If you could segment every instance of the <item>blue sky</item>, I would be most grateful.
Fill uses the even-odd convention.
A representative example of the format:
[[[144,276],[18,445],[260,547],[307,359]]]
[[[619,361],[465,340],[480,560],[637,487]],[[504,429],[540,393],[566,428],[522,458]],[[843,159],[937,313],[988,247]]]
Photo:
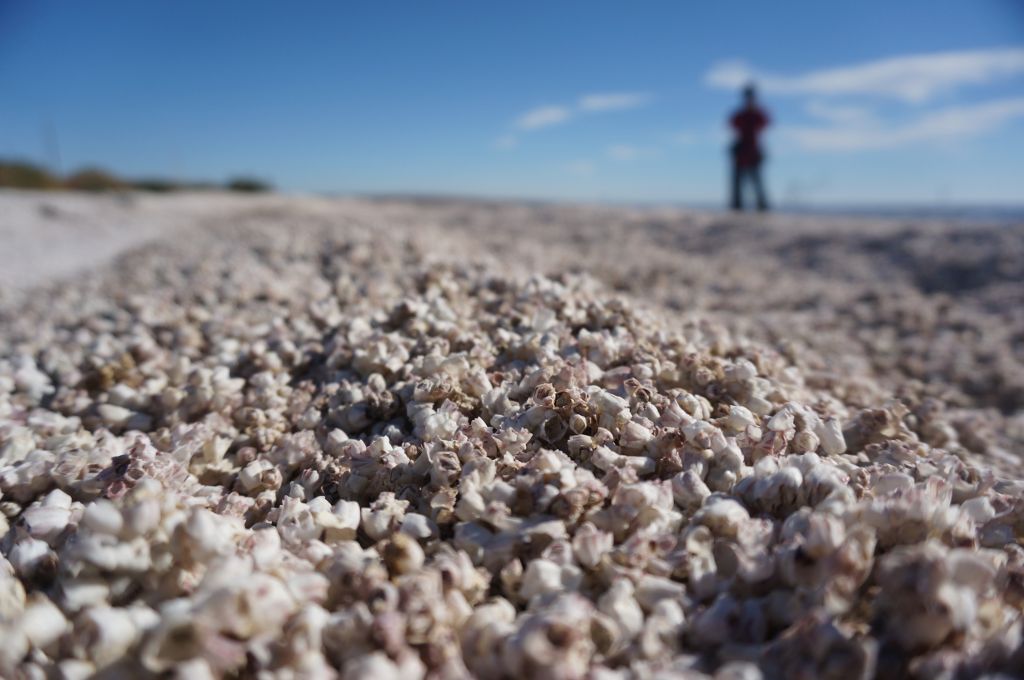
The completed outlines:
[[[769,188],[776,199],[806,203],[867,202],[1024,203],[1024,4],[1011,0],[962,0],[739,2],[338,2],[324,3],[0,0],[0,156],[53,161],[46,130],[56,130],[62,170],[95,163],[125,174],[217,179],[240,173],[263,175],[285,189],[302,191],[455,193],[597,200],[720,202],[726,169],[724,116],[736,102],[736,84],[757,77],[775,123],[769,133]]]

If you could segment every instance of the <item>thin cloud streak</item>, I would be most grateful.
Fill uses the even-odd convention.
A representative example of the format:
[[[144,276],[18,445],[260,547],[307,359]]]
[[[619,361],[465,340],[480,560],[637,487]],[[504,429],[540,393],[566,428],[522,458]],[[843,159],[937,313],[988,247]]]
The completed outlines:
[[[737,89],[753,81],[766,91],[778,94],[805,94],[823,96],[846,95],[868,95],[894,98],[911,103],[921,103],[966,85],[976,85],[1024,74],[1024,47],[972,50],[901,56],[830,69],[817,70],[802,74],[789,76],[762,72],[741,61],[728,61],[715,64],[705,76],[706,85],[722,89]]]
[[[572,112],[564,106],[543,106],[531,110],[519,117],[516,122],[516,127],[523,130],[534,130],[559,124],[569,120],[572,116]]]
[[[894,125],[884,125],[876,123],[860,123],[822,127],[790,127],[781,129],[780,134],[795,143],[799,148],[810,151],[844,151],[849,152],[897,148],[917,143],[947,141],[969,138],[991,132],[1010,120],[1024,116],[1024,97],[991,101],[974,105],[941,109],[923,115],[909,123]]]
[[[560,105],[546,105],[529,110],[515,120],[514,128],[525,132],[537,130],[564,123],[579,115],[636,109],[647,105],[653,98],[647,93],[626,92],[628,93],[605,93],[585,95],[580,98],[576,107],[571,107]],[[517,146],[519,140],[513,135],[503,135],[494,142],[495,148],[506,150]]]
[[[652,97],[647,93],[602,93],[586,95],[580,98],[578,107],[581,112],[597,112],[627,110],[643,107],[650,103]]]

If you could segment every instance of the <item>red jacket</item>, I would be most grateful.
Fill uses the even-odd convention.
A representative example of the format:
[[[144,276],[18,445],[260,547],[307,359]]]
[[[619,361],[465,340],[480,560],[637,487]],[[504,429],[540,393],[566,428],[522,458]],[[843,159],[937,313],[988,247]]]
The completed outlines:
[[[733,159],[739,167],[752,167],[760,164],[763,159],[763,154],[759,142],[759,133],[770,124],[769,115],[757,106],[752,108],[742,108],[732,115],[729,123],[736,133],[736,140],[732,147]]]

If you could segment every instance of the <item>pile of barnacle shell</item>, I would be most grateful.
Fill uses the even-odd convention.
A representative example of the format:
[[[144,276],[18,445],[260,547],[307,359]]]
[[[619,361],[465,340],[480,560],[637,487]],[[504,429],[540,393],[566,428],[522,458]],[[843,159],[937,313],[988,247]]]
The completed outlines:
[[[154,677],[363,678],[776,678],[961,677],[1022,668],[1024,486],[941,448],[955,436],[935,399],[908,408],[898,400],[853,407],[766,346],[740,341],[713,325],[686,326],[610,292],[586,276],[525,277],[487,261],[457,262],[429,244],[433,233],[375,229],[355,224],[283,228],[271,220],[233,226],[132,253],[111,267],[4,310],[0,375],[0,677],[17,678]]]

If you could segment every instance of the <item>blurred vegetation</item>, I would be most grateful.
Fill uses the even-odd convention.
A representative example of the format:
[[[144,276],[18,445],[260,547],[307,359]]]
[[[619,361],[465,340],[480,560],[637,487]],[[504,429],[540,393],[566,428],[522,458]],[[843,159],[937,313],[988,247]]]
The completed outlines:
[[[66,178],[64,183],[65,187],[74,190],[95,192],[112,191],[127,188],[123,182],[107,171],[97,168],[84,168],[73,173]]]
[[[272,188],[268,183],[256,178],[246,177],[238,177],[230,180],[227,184],[227,188],[232,191],[254,193],[260,193],[270,191]]]
[[[186,182],[157,177],[152,177],[128,181],[127,185],[131,190],[156,193],[167,193],[179,191],[210,191],[228,188],[215,182],[190,181]]]
[[[43,168],[27,162],[0,160],[0,186],[24,189],[52,189],[60,187],[60,180]]]
[[[94,192],[122,191],[129,190],[157,193],[167,193],[181,191],[224,190],[252,193],[273,191],[273,186],[269,182],[251,177],[235,177],[223,184],[212,182],[186,182],[157,177],[150,177],[133,180],[118,177],[113,173],[98,167],[82,168],[62,178],[43,167],[27,161],[0,159],[0,188],[43,190],[58,190],[63,189]]]
[[[170,180],[159,178],[144,178],[130,183],[131,187],[136,190],[157,193],[168,193],[179,189],[180,185]]]

